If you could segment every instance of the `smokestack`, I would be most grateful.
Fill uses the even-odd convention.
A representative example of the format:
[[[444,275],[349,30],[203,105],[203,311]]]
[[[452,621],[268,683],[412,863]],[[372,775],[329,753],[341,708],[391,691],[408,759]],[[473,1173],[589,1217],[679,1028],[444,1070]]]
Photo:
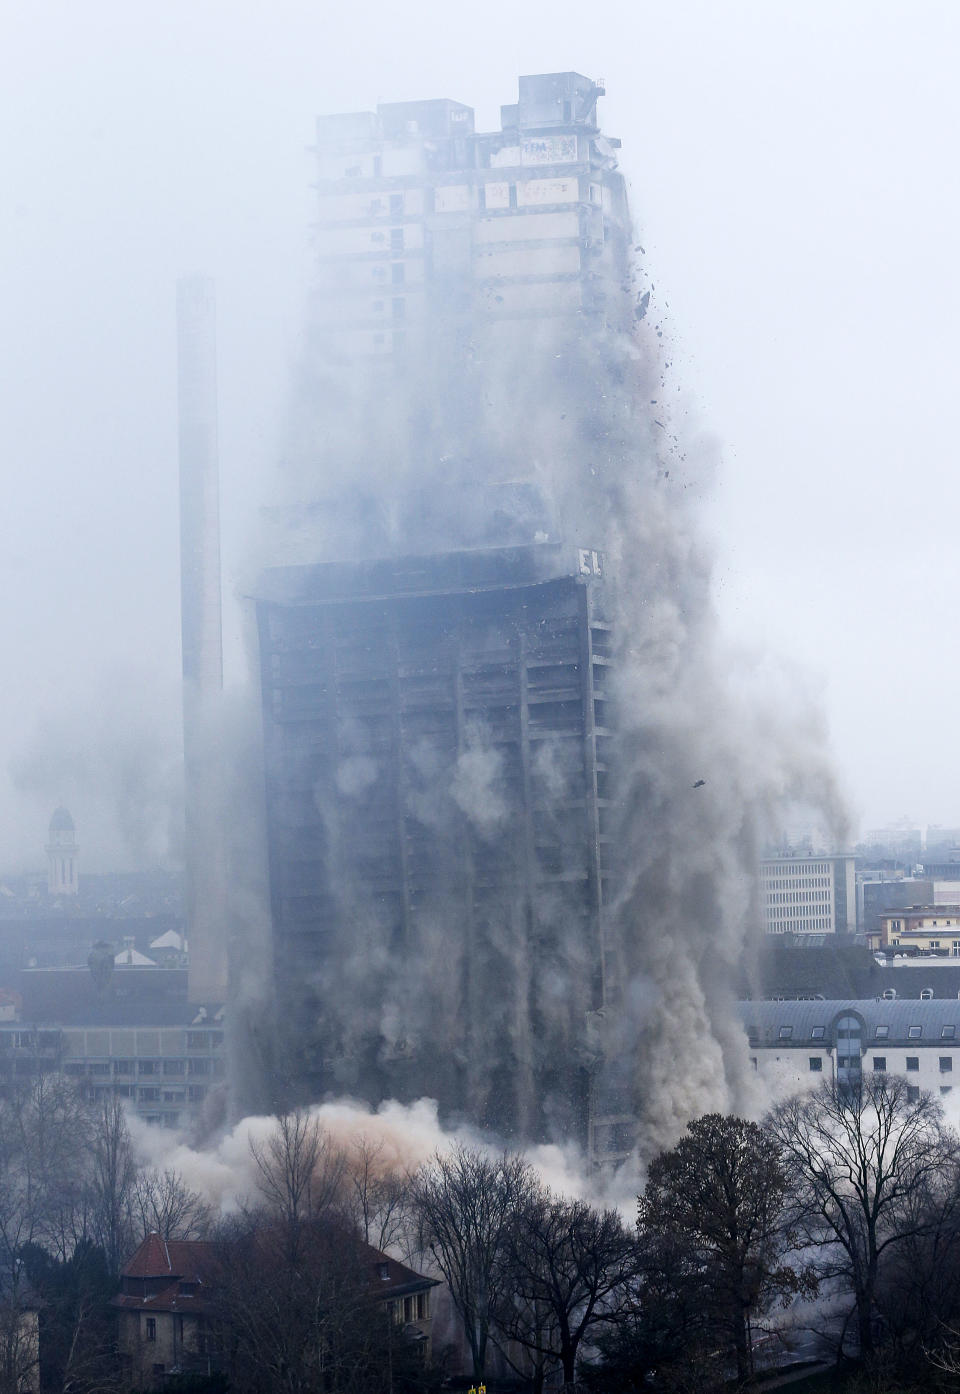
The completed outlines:
[[[227,968],[225,912],[226,870],[218,794],[221,788],[220,699],[223,688],[216,378],[215,298],[213,280],[200,275],[181,278],[177,286],[181,594],[186,854],[186,901],[189,944],[189,997],[192,1002],[223,1002],[226,996]]]

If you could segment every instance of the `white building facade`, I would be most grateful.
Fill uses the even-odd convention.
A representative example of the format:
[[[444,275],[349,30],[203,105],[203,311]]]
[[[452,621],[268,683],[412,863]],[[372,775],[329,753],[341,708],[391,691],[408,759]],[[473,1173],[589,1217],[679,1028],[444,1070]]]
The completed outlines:
[[[761,896],[766,931],[771,934],[854,934],[857,928],[855,862],[853,854],[804,855],[781,855],[762,861],[760,867]]]
[[[747,1035],[751,1067],[762,1077],[774,1100],[829,1079],[841,1083],[854,1083],[868,1075],[887,1074],[904,1076],[917,1098],[921,1090],[946,1097],[960,1084],[960,1000],[822,1000],[741,1002],[741,1015]]]

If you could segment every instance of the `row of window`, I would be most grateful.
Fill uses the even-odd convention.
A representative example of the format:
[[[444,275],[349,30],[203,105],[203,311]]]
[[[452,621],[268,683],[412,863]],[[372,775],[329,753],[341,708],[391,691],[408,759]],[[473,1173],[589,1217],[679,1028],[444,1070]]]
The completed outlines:
[[[768,920],[770,932],[781,934],[791,932],[803,933],[816,931],[833,932],[833,921],[831,917],[804,918],[800,919],[794,918],[787,919],[773,923],[772,915]],[[790,911],[791,916],[795,913]]]
[[[860,1056],[846,1056],[838,1055],[837,1064],[839,1069],[860,1069]],[[875,1073],[887,1073],[887,1057],[874,1056],[872,1062],[872,1067]],[[953,1072],[953,1058],[949,1056],[939,1056],[939,1070],[940,1074]],[[919,1057],[905,1056],[905,1073],[919,1072]],[[823,1068],[823,1056],[808,1057],[810,1072],[820,1072]]]
[[[847,1025],[841,1022],[836,1033],[838,1039],[859,1039],[862,1034],[858,1023]],[[956,1024],[948,1023],[941,1026],[940,1039],[947,1040],[956,1040]],[[777,1038],[783,1042],[793,1039],[794,1029],[793,1025],[780,1025]],[[907,1030],[907,1039],[923,1039],[923,1027],[919,1024],[910,1024]],[[889,1024],[879,1024],[875,1027],[874,1039],[889,1039]],[[826,1026],[814,1026],[810,1032],[810,1040],[824,1040],[826,1036]],[[750,1036],[756,1040],[756,1028],[750,1027]]]
[[[426,1320],[429,1316],[429,1291],[400,1299],[388,1301],[386,1305],[388,1311],[397,1323],[409,1323],[415,1320]]]
[[[941,927],[941,923],[938,919],[931,920],[928,925],[927,920],[922,918],[912,922],[908,921],[908,932],[916,932],[925,928],[934,928]],[[891,919],[887,921],[890,931],[899,931],[903,929],[902,919]],[[951,927],[953,923],[952,919],[946,919],[941,922],[944,927]]]
[[[64,1073],[76,1077],[109,1075],[120,1076],[154,1076],[158,1075],[171,1076],[220,1074],[224,1068],[222,1059],[208,1057],[188,1060],[148,1060],[78,1061],[67,1061],[64,1066]]]
[[[152,1102],[181,1103],[187,1100],[194,1103],[202,1102],[206,1096],[207,1090],[205,1086],[191,1086],[186,1090],[162,1090],[157,1086],[143,1087],[136,1091],[133,1086],[122,1086],[116,1091],[123,1097],[137,1097],[138,1102]]]
[[[831,895],[829,890],[805,890],[777,891],[769,890],[766,899],[768,904],[830,903]]]
[[[769,889],[792,889],[798,886],[827,886],[831,884],[832,878],[828,875],[813,874],[813,867],[809,873],[805,869],[785,874],[781,871],[780,877],[773,879],[768,879],[770,873],[762,873],[765,886]],[[820,873],[828,869],[817,863],[816,872]]]

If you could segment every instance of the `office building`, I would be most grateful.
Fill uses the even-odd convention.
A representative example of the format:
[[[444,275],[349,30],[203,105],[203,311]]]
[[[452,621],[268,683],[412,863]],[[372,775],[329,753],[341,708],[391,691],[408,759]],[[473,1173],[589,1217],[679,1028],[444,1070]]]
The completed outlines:
[[[612,873],[610,776],[612,627],[602,542],[586,517],[560,519],[552,489],[550,446],[526,420],[538,404],[547,437],[580,394],[593,439],[606,440],[598,415],[603,340],[645,313],[632,294],[630,222],[614,141],[601,135],[596,107],[604,86],[573,72],[520,78],[518,102],[502,108],[498,131],[477,132],[472,108],[451,100],[398,103],[318,120],[316,268],[301,417],[313,419],[274,555],[256,590],[265,727],[267,822],[278,1005],[288,1080],[301,1099],[348,1092],[367,1099],[437,1097],[445,1118],[463,1118],[512,1138],[589,1137],[596,1054],[587,1038],[591,1017],[616,999],[617,955],[603,937]]]
[[[618,141],[601,135],[595,110],[604,85],[572,72],[520,77],[518,103],[502,106],[499,131],[477,133],[471,107],[444,99],[382,104],[375,111],[327,116],[317,121],[317,296],[322,305],[313,329],[331,350],[350,358],[389,356],[409,348],[459,324],[495,323],[591,316],[623,322],[634,310],[620,289],[627,275],[630,226],[623,179],[617,168]]]
[[[600,935],[609,868],[607,835],[609,625],[605,617],[602,557],[594,552],[541,544],[375,562],[282,569],[263,576],[258,606],[265,721],[269,850],[276,960],[281,1010],[306,1097],[353,1091],[366,1098],[436,1096],[448,1116],[464,1115],[512,1136],[585,1133],[588,1079],[582,1059],[585,1014],[604,1004],[609,971]]]
[[[760,868],[762,904],[766,929],[769,934],[852,934],[856,932],[856,912],[855,859],[852,854],[796,855],[786,853],[762,861]]]

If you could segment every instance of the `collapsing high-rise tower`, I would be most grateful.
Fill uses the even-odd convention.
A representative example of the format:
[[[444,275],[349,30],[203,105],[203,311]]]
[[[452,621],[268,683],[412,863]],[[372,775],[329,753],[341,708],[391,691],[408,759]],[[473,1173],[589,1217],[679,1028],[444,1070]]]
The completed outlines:
[[[445,100],[393,104],[318,121],[317,284],[305,372],[308,426],[299,428],[291,505],[278,511],[285,563],[265,572],[257,591],[266,753],[269,854],[279,1017],[289,1076],[304,1098],[347,1092],[371,1100],[436,1096],[444,1112],[521,1138],[586,1136],[596,1054],[587,1028],[618,995],[618,965],[603,913],[614,888],[609,832],[611,618],[604,542],[588,512],[567,517],[552,486],[552,429],[562,430],[564,395],[592,396],[580,354],[633,321],[627,206],[613,141],[599,134],[595,109],[603,84],[569,73],[520,78],[519,103],[503,107],[500,131],[476,134],[471,108]],[[606,1103],[607,1115],[630,1112],[627,1103]]]

